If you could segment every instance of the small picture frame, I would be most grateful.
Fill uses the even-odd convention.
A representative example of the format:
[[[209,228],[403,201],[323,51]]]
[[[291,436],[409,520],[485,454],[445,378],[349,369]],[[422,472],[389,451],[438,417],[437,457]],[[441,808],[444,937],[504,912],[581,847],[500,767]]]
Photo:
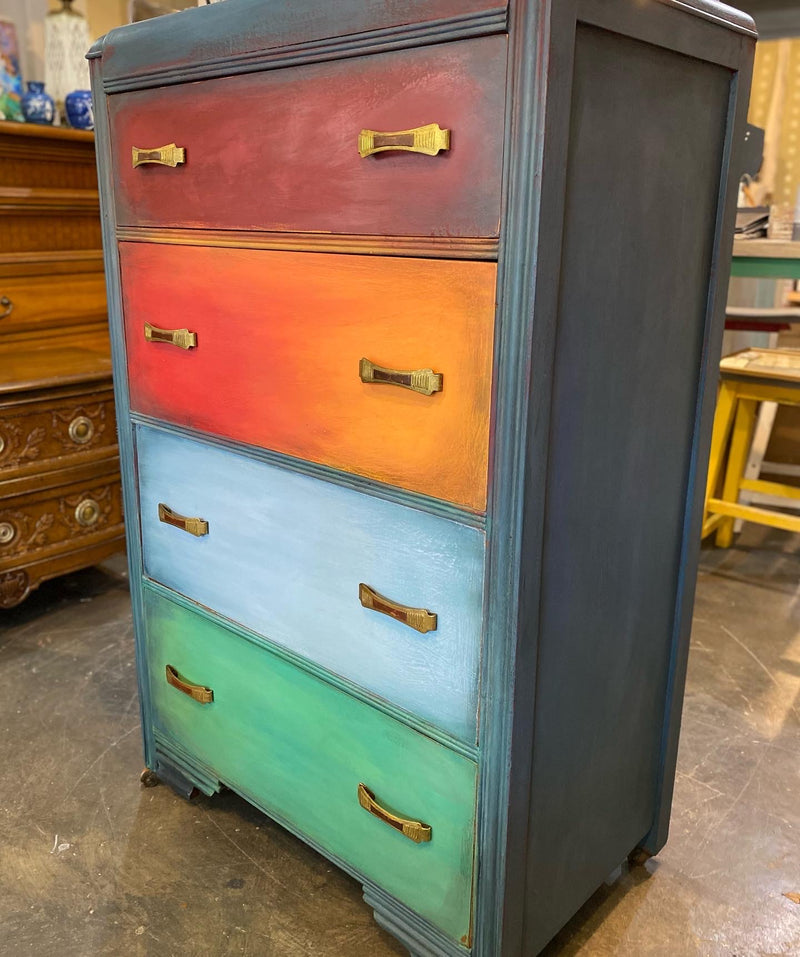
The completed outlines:
[[[16,29],[14,22],[7,18],[0,16],[0,119],[24,122],[24,118],[21,102],[23,91],[23,85],[20,66],[19,51]]]

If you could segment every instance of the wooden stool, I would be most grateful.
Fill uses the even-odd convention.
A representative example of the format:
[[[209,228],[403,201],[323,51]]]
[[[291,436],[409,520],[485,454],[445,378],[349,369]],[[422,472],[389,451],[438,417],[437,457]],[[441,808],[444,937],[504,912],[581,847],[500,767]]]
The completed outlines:
[[[733,540],[733,520],[737,518],[800,533],[800,518],[762,507],[738,503],[740,491],[759,492],[800,502],[800,488],[744,476],[758,404],[764,402],[800,406],[800,349],[749,349],[724,358],[720,363],[721,381],[713,427],[704,521],[702,533],[703,538],[716,530],[716,546],[728,548]],[[730,443],[721,497],[716,497],[729,437]]]

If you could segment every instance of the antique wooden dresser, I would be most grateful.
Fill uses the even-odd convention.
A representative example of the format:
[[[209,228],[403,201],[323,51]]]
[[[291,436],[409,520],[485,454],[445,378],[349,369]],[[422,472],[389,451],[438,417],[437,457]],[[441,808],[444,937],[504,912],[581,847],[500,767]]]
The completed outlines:
[[[752,21],[711,0],[357,0],[230,0],[114,31],[92,49],[108,281],[147,767],[181,791],[234,789],[357,878],[378,920],[417,955],[517,955],[537,952],[628,854],[654,854],[666,841],[687,653],[707,451],[737,182],[728,170],[746,108],[754,35]]]
[[[0,610],[17,604],[45,579],[97,563],[124,546],[124,533],[108,333],[94,141],[92,133],[10,122],[0,122]]]

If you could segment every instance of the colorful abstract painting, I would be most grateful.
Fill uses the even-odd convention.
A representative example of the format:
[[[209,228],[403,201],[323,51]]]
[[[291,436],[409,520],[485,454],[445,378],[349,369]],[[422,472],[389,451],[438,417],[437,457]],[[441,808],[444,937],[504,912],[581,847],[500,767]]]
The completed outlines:
[[[19,59],[19,54],[16,30],[14,23],[4,18],[0,18],[0,119],[24,121],[21,103],[23,88]]]

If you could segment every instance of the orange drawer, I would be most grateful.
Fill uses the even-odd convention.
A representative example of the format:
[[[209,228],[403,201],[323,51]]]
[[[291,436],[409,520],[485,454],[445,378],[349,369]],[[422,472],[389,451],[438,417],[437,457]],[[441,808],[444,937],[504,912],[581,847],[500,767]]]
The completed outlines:
[[[507,37],[489,37],[286,69],[254,73],[114,95],[109,98],[118,223],[122,225],[177,226],[415,236],[495,237],[499,230]],[[431,156],[399,149],[360,156],[361,131],[396,132],[434,125],[450,132],[449,147]],[[172,144],[185,152],[162,156],[170,165],[160,165],[153,154],[139,155],[134,168],[132,148],[150,151]]]
[[[494,263],[302,253],[121,242],[120,253],[132,410],[361,475],[480,511],[485,509],[496,270]],[[381,367],[407,372],[428,368],[441,377],[441,390],[428,395],[397,385],[362,381],[364,358]],[[188,348],[146,339],[145,324],[161,329],[187,328],[196,335],[196,345]]]

